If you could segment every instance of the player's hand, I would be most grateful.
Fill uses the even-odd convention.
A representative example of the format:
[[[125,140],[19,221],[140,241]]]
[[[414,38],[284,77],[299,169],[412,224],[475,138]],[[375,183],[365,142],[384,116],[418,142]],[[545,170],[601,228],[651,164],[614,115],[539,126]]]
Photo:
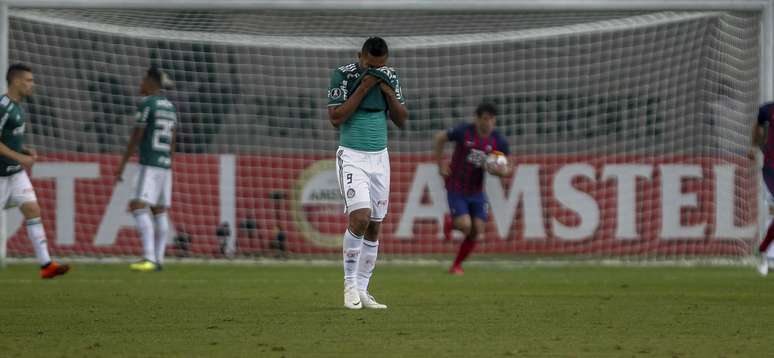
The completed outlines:
[[[38,155],[35,149],[30,147],[26,147],[25,150],[25,151],[27,155],[32,157],[36,162],[38,158]]]
[[[115,184],[119,183],[123,181],[123,179],[122,175],[124,170],[124,166],[122,165],[115,171],[114,175],[115,177],[114,182]]]
[[[747,156],[750,160],[756,160],[757,154],[757,153],[759,150],[759,149],[755,147],[752,147],[748,149]]]
[[[448,162],[443,161],[438,163],[438,167],[439,173],[442,177],[447,178],[450,174],[450,167]]]
[[[492,165],[488,163],[484,165],[484,169],[490,174],[496,176],[502,177],[507,175],[509,168],[509,164],[503,165]]]
[[[364,90],[368,90],[379,83],[382,82],[381,79],[375,76],[371,75],[364,75],[362,79],[358,88],[363,88]]]
[[[37,158],[29,155],[21,154],[18,161],[21,166],[27,169],[31,169],[35,162],[36,159]]]

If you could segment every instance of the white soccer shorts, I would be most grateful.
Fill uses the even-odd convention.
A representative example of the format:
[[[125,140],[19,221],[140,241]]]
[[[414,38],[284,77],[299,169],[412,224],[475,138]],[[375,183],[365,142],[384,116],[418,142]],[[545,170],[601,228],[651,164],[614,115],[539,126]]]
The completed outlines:
[[[141,165],[135,180],[136,187],[134,199],[141,201],[153,207],[170,207],[171,203],[172,187],[172,170],[151,166]]]
[[[0,177],[0,201],[4,206],[6,208],[16,207],[28,202],[33,202],[37,201],[34,189],[28,176],[24,170],[20,172],[6,177]]]
[[[390,183],[390,164],[387,149],[377,152],[368,152],[355,150],[340,146],[337,151],[336,170],[341,193],[344,199],[345,211],[348,214],[358,209],[371,208],[370,221],[380,222],[384,219],[388,211]]]

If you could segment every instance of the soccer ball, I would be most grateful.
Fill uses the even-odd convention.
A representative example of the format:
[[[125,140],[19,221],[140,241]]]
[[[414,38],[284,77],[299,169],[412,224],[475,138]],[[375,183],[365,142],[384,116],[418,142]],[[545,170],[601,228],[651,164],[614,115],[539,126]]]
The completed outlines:
[[[486,160],[486,164],[490,169],[494,169],[504,167],[507,163],[507,158],[502,152],[494,151],[488,155]]]

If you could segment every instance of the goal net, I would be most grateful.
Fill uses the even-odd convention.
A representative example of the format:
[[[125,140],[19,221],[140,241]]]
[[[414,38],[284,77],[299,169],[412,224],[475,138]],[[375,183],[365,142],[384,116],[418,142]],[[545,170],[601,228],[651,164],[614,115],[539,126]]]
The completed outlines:
[[[132,193],[131,180],[115,186],[112,176],[132,130],[140,77],[149,65],[159,65],[177,84],[167,94],[178,107],[180,117],[171,218],[175,230],[169,239],[169,256],[208,257],[253,256],[338,257],[346,220],[334,171],[337,131],[327,121],[326,94],[332,69],[355,61],[359,47],[367,36],[382,35],[390,46],[390,63],[400,74],[410,116],[406,129],[389,128],[392,181],[389,214],[382,227],[381,248],[388,255],[431,255],[455,252],[459,237],[444,241],[442,223],[447,207],[445,188],[431,153],[432,135],[472,118],[475,106],[485,100],[498,106],[497,127],[508,140],[516,168],[513,176],[502,180],[487,178],[486,188],[492,211],[478,253],[510,257],[557,255],[658,259],[750,255],[758,238],[758,168],[745,157],[760,95],[760,14],[755,12],[568,12],[318,11],[255,11],[58,10],[10,9],[10,61],[32,65],[37,83],[36,94],[24,103],[29,116],[28,139],[43,156],[32,172],[53,254],[63,256],[131,256],[141,251],[127,203]],[[18,212],[7,211],[8,256],[20,257],[32,255]]]

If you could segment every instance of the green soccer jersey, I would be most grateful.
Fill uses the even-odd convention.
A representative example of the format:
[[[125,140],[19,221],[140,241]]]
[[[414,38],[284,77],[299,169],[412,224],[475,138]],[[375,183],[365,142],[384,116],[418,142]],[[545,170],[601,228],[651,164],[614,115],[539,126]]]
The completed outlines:
[[[171,167],[171,146],[175,128],[177,123],[177,115],[175,107],[171,102],[162,96],[147,96],[139,106],[136,118],[138,126],[144,126],[145,129],[139,145],[139,163],[142,165],[152,166],[167,169]]]
[[[379,151],[387,148],[387,117],[386,113],[388,106],[379,86],[374,86],[368,92],[358,107],[355,113],[340,126],[340,145],[352,149],[366,151]],[[353,63],[338,68],[333,71],[328,92],[328,108],[342,105],[356,89],[360,83],[361,78],[367,70],[360,67],[358,63]],[[401,104],[405,104],[398,76],[394,69],[385,67],[380,69],[390,81],[389,85],[394,89],[397,99]]]
[[[0,141],[10,149],[17,152],[23,153],[25,123],[23,110],[19,104],[6,95],[0,97]],[[9,176],[22,171],[22,166],[17,162],[8,158],[0,156],[0,177]]]

